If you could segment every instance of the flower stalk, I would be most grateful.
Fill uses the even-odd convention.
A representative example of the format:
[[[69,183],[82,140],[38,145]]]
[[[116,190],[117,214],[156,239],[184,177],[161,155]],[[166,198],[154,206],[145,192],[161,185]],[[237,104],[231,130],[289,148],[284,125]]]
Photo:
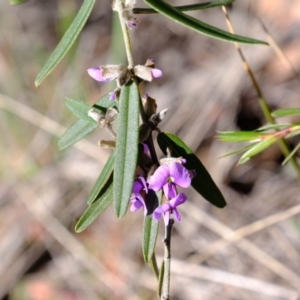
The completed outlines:
[[[134,64],[132,52],[132,48],[130,39],[128,27],[126,26],[125,21],[123,17],[124,5],[122,1],[123,0],[115,0],[115,6],[118,13],[122,31],[122,33],[124,41],[126,53],[128,62],[128,66],[129,68],[133,68]]]

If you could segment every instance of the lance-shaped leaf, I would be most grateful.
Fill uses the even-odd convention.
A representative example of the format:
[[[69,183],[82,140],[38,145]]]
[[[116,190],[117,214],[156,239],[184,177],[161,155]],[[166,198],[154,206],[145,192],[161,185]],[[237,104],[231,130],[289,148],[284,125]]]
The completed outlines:
[[[152,190],[149,190],[148,195],[147,193],[146,204],[150,203],[154,206],[150,208],[148,207],[147,206],[148,211],[148,215],[144,217],[143,234],[143,242],[142,246],[143,250],[143,254],[145,262],[148,263],[150,262],[153,256],[155,248],[157,237],[158,232],[159,222],[155,220],[152,216],[152,213],[156,207],[158,207],[161,203],[162,195],[162,191],[156,193]]]
[[[115,152],[112,152],[104,167],[97,180],[91,192],[90,193],[87,201],[88,205],[92,204],[101,192],[101,191],[105,186],[107,182],[112,175],[115,163]]]
[[[76,100],[68,99],[68,107],[78,116],[84,118],[79,120],[70,127],[63,135],[58,141],[58,145],[60,150],[64,149],[70,146],[78,141],[84,137],[89,133],[98,127],[97,122],[92,119],[93,118],[88,117],[88,112],[91,108],[95,108],[104,114],[106,113],[107,108],[117,106],[117,102],[109,100],[109,96],[108,94],[101,98],[95,105],[91,106],[80,101],[80,102],[85,104],[83,105],[78,105],[82,108],[75,113],[75,108],[71,108],[70,104],[76,103]]]
[[[271,137],[258,143],[256,144],[242,155],[238,163],[238,164],[242,164],[246,162],[252,157],[260,153],[269,147],[273,144],[279,139],[275,137]]]
[[[85,102],[78,100],[67,98],[65,99],[65,103],[69,110],[75,115],[79,118],[90,123],[95,123],[93,124],[98,125],[96,121],[88,115],[89,110],[92,109],[92,106],[91,106]],[[101,111],[100,109],[100,111],[98,110],[100,113]]]
[[[139,125],[139,92],[136,82],[132,82],[122,87],[119,100],[119,113],[117,123],[116,155],[115,161],[114,182],[114,189],[113,193],[115,212],[118,217],[122,217],[126,213],[133,186],[134,178],[138,155],[138,141],[139,133],[138,129]]]
[[[186,144],[179,138],[177,136],[170,133],[159,133],[157,139],[159,145],[162,151],[167,154],[166,147],[170,147],[172,156],[177,157],[184,157],[187,161],[185,167],[190,170],[195,170],[197,175],[193,178],[192,183],[193,188],[207,200],[217,207],[222,208],[227,204],[222,194],[217,186],[204,166],[198,158]]]
[[[236,0],[213,0],[213,1],[196,4],[178,6],[174,7],[181,11],[189,11],[202,10],[211,8],[219,6],[227,5],[235,1]],[[134,14],[146,14],[157,13],[157,11],[153,9],[145,8],[137,8],[133,9]]]
[[[258,128],[258,129],[254,130],[256,131],[260,131],[258,132],[265,131],[274,129],[278,130],[281,130],[283,128],[292,126],[288,123],[282,123],[280,124],[268,124]]]
[[[242,43],[251,44],[263,44],[268,45],[266,42],[237,35],[224,31],[220,29],[207,24],[181,12],[180,10],[174,7],[162,0],[144,0],[148,5],[160,13],[173,20],[191,29],[214,38],[220,39],[226,41]]]
[[[162,293],[163,283],[165,276],[165,261],[163,260],[161,264],[161,267],[159,273],[158,284],[157,293],[158,299],[161,299]]]
[[[260,139],[260,138],[263,134],[259,132],[249,131],[238,131],[236,132],[218,132],[218,137],[220,141],[225,142],[242,142]]]
[[[78,13],[71,24],[59,43],[46,62],[42,69],[37,76],[35,83],[36,87],[38,87],[45,77],[50,74],[50,73],[58,64],[66,54],[73,44],[81,31],[91,13],[96,0],[84,0],[84,1]]]
[[[244,152],[251,148],[252,147],[254,146],[251,144],[249,145],[248,145],[244,147],[236,149],[230,152],[223,154],[225,155],[220,156],[220,158],[226,157],[229,156],[243,152]]]
[[[91,225],[94,220],[109,206],[113,199],[113,191],[112,176],[111,178],[107,183],[106,187],[102,189],[101,193],[98,196],[92,204],[88,206],[88,207],[83,214],[79,220],[75,227],[75,231],[77,232],[81,232]]]
[[[288,108],[284,109],[280,109],[272,112],[272,116],[276,118],[279,117],[281,117],[291,115],[300,114],[300,108]]]

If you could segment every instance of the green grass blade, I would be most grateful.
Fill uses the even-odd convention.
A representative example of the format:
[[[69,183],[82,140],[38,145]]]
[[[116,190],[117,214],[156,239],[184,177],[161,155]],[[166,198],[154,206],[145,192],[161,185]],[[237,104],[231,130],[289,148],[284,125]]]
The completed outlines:
[[[282,163],[283,166],[293,157],[300,148],[300,141],[296,146],[291,152],[285,159]]]
[[[77,223],[75,227],[75,230],[77,233],[81,232],[91,225],[94,220],[109,206],[113,199],[113,186],[112,181],[111,179],[108,185],[97,198],[85,211]]]
[[[96,0],[85,0],[82,5],[77,15],[57,46],[48,59],[42,69],[37,76],[35,82],[37,88],[41,83],[51,72],[58,64],[66,54],[73,44],[81,31],[91,13]]]
[[[181,12],[180,10],[170,5],[162,0],[144,0],[148,5],[160,13],[173,20],[191,29],[214,38],[219,39],[226,41],[250,44],[262,44],[269,45],[266,42],[237,35],[224,31],[220,29],[207,24]]]
[[[153,256],[155,248],[158,232],[159,222],[153,219],[152,214],[150,215],[145,216],[144,220],[143,229],[143,242],[142,246],[143,250],[143,254],[145,262],[148,263],[150,262]],[[161,191],[157,193],[154,192],[150,194],[150,190],[147,196],[149,196],[150,195],[150,198],[147,197],[146,202],[147,203],[153,203],[157,204],[153,208],[153,210],[158,206],[161,204],[162,197],[162,193]]]
[[[122,217],[126,213],[132,191],[133,184],[138,155],[138,140],[139,134],[138,130],[139,124],[139,92],[136,82],[132,82],[122,87],[119,102],[119,113],[117,123],[116,155],[115,161],[114,182],[114,194],[113,192],[115,212],[118,217]]]
[[[287,116],[291,115],[300,114],[300,108],[288,108],[284,109],[280,109],[272,112],[272,116],[276,118],[279,117]]]
[[[254,140],[259,139],[263,134],[259,132],[249,131],[236,131],[238,132],[232,131],[228,131],[230,132],[218,132],[218,139],[223,142],[242,142]]]
[[[278,139],[274,137],[272,137],[258,143],[251,148],[242,155],[238,163],[238,164],[242,164],[246,162],[251,158],[256,155],[260,153],[269,147],[277,141],[278,141]]]
[[[174,135],[169,133],[159,133],[157,140],[160,147],[162,151],[166,154],[167,147],[170,147],[172,152],[172,156],[177,157],[184,157],[187,161],[185,167],[190,170],[196,170],[196,176],[193,178],[192,183],[193,188],[208,201],[214,205],[220,208],[226,207],[226,202],[221,192],[217,186],[204,166],[198,158],[192,151],[181,139]]]
[[[111,176],[112,175],[115,163],[115,152],[112,152],[103,169],[90,193],[87,201],[88,205],[92,204],[101,192],[101,191],[104,187]]]
[[[235,1],[236,0],[213,0],[213,1],[196,4],[179,6],[174,7],[181,11],[189,11],[202,10],[211,8],[219,6],[227,5]],[[157,11],[153,9],[145,8],[136,8],[132,11],[136,14],[150,14],[157,13]]]

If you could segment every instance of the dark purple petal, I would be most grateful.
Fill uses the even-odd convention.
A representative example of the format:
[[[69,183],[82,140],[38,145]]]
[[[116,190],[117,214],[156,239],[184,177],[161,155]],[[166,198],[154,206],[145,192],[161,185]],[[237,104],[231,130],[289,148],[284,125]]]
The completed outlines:
[[[101,82],[107,82],[111,80],[111,79],[103,77],[102,73],[102,69],[98,67],[93,67],[95,68],[89,68],[87,71],[90,76],[94,79]]]
[[[131,197],[130,200],[132,204],[130,208],[130,211],[133,212],[137,210],[142,207],[144,207],[144,214],[146,217],[147,213],[147,208],[145,202],[143,198],[139,193],[138,195],[135,196],[137,197]]]
[[[147,193],[148,193],[148,190],[147,183],[144,177],[140,176],[139,178],[143,186],[144,191]]]
[[[134,181],[133,190],[132,192],[135,194],[136,194],[140,193],[141,189],[142,191],[143,185],[139,180],[135,180],[137,181]]]
[[[178,222],[181,220],[181,216],[178,210],[176,209],[178,208],[174,208],[172,211],[173,214],[175,218]]]
[[[171,209],[171,205],[170,207],[169,202],[166,203],[161,205],[154,210],[153,214],[153,218],[158,221],[160,220],[162,214],[164,214],[170,210]]]
[[[180,186],[181,187],[186,188],[190,186],[191,184],[191,180],[189,172],[186,168],[179,163],[178,162],[174,162],[174,163],[169,164],[171,180],[176,184]]]
[[[173,198],[175,198],[177,195],[176,185],[172,183],[168,183],[164,185],[163,190],[164,188],[164,193],[168,199]]]
[[[148,182],[149,184],[149,189],[153,189],[154,191],[158,191],[167,183],[170,176],[170,171],[168,165],[161,165],[150,178]]]
[[[133,212],[134,212],[143,206],[143,204],[139,201],[135,199],[136,200],[131,201],[132,203],[131,208],[130,206],[130,211]]]
[[[169,201],[170,207],[173,209],[187,201],[187,196],[183,193],[181,193],[179,194],[174,198]]]
[[[160,69],[154,68],[151,70],[151,73],[153,78],[157,78],[162,77],[162,71]]]

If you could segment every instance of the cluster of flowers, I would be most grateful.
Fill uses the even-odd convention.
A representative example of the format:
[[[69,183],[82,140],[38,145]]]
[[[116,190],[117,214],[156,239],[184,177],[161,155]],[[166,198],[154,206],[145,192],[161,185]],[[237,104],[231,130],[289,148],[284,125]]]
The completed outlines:
[[[183,188],[187,188],[191,185],[191,181],[195,174],[184,167],[186,160],[182,158],[175,158],[169,157],[160,161],[160,165],[151,176],[146,179],[145,176],[140,176],[135,180],[132,193],[130,200],[131,204],[130,210],[133,212],[143,207],[144,211],[144,215],[151,214],[155,220],[159,221],[163,215],[166,226],[169,224],[170,216],[172,213],[176,220],[180,221],[181,217],[177,207],[182,204],[187,200],[187,196],[183,193],[177,193],[177,186]],[[157,78],[162,76],[162,71],[156,68],[152,59],[148,59],[145,65],[137,65],[131,68],[118,65],[107,65],[88,69],[89,75],[96,80],[102,82],[106,82],[116,80],[117,84],[117,88],[110,94],[110,101],[118,100],[120,92],[122,86],[129,82],[133,77],[137,77],[141,80],[152,81],[153,78]],[[163,118],[167,110],[167,108],[156,115],[156,101],[147,95],[144,104],[148,121],[140,126],[140,142],[144,142],[151,130],[155,129],[158,124]],[[147,202],[147,195],[152,191],[157,192],[163,189],[165,202],[154,210],[152,214],[148,208],[152,204]]]
[[[108,65],[97,67],[90,68],[87,70],[89,75],[96,80],[100,82],[108,82],[116,79],[117,87],[114,91],[110,93],[110,100],[113,101],[118,99],[120,93],[121,87],[130,81],[135,76],[142,80],[148,81],[152,82],[153,78],[158,78],[162,76],[162,70],[155,68],[154,59],[148,59],[144,65],[137,65],[131,68],[120,65]]]
[[[135,179],[132,195],[130,199],[131,203],[130,211],[134,212],[143,206],[145,216],[149,213],[147,208],[148,204],[145,199],[147,199],[146,194],[148,194],[151,189],[156,192],[163,190],[166,202],[159,206],[154,210],[152,215],[154,219],[158,221],[163,217],[166,227],[169,223],[170,215],[173,214],[176,220],[180,221],[181,217],[177,207],[187,201],[187,196],[183,193],[177,193],[177,186],[184,188],[188,188],[191,184],[194,173],[186,169],[183,165],[186,161],[182,158],[175,158],[170,161],[164,162],[156,169],[153,175],[148,178],[148,180],[141,176],[136,181]]]

